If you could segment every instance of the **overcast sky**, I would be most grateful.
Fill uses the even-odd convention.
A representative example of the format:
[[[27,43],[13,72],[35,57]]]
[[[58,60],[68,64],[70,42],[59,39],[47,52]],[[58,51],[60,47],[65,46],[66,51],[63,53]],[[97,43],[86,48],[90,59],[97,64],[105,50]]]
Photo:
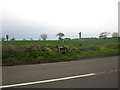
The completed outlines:
[[[104,31],[108,32],[112,34],[114,32],[118,32],[118,1],[120,0],[4,0],[2,1],[3,11],[2,23],[3,33],[3,38],[8,33],[11,39],[13,37],[17,39],[21,39],[25,38],[27,39],[31,38],[36,39],[40,38],[40,35],[44,33],[48,34],[48,39],[57,39],[56,34],[62,31],[65,35],[65,37],[76,38],[78,37],[78,33],[82,31],[82,37],[98,37],[100,33]]]

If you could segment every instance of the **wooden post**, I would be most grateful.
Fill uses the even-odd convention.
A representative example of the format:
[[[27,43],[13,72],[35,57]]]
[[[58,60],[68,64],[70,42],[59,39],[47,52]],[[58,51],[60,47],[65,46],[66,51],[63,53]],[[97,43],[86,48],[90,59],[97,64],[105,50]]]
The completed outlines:
[[[57,40],[57,50],[59,47],[59,40]]]
[[[64,39],[63,41],[63,48],[64,46]]]
[[[79,47],[81,48],[82,47],[81,38],[81,31],[79,34],[79,39],[80,43]]]
[[[7,55],[9,53],[8,48],[8,40],[9,36],[7,35],[6,34],[7,44]]]

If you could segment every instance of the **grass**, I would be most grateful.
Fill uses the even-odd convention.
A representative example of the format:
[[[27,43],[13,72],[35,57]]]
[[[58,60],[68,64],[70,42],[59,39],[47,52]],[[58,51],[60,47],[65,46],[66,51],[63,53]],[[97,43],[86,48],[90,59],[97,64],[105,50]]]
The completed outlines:
[[[11,65],[20,64],[36,63],[49,62],[58,61],[71,60],[82,59],[80,58],[96,57],[109,56],[118,55],[118,52],[120,48],[120,44],[118,43],[118,39],[86,39],[82,39],[82,48],[78,48],[79,46],[79,40],[65,40],[65,47],[69,48],[68,49],[68,53],[66,53],[56,52],[56,47],[57,41],[49,41],[51,40],[45,41],[9,41],[9,53],[7,56],[6,51],[6,41],[2,42],[2,61],[3,65],[8,65],[13,64]],[[62,41],[60,41],[60,46],[62,46]],[[76,49],[71,50],[74,46]]]
[[[82,39],[82,43],[84,46],[93,45],[103,46],[104,44],[111,43],[111,42],[114,43],[118,43],[118,39],[97,39],[99,40],[95,39]],[[52,45],[52,46],[57,44],[57,41],[55,40],[39,41],[35,40],[37,41],[9,41],[9,44],[12,45],[34,45],[43,44],[47,44]],[[78,47],[79,45],[79,40],[65,40],[65,44],[67,45],[71,45],[75,47]],[[3,43],[2,41],[2,45],[6,45],[6,44],[5,40]],[[62,41],[60,41],[60,45],[62,45]]]

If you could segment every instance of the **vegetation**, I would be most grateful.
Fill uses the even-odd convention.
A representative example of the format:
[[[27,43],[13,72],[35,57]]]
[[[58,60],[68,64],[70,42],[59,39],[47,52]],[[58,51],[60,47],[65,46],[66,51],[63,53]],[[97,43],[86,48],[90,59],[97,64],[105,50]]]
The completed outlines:
[[[5,41],[5,38],[0,39],[3,41]]]
[[[59,36],[59,40],[62,40],[62,37],[66,36],[63,34],[65,33],[60,33],[62,32],[59,33],[55,36]]]
[[[41,34],[41,38],[45,41],[47,38],[47,34]]]
[[[101,34],[100,32],[99,38],[106,39],[107,37],[110,33],[108,32],[102,32]]]
[[[9,40],[14,41],[15,41],[15,38],[13,38]]]
[[[57,41],[56,40],[38,41],[9,41],[9,53],[7,56],[6,49],[6,41],[3,41],[2,44],[2,51],[3,65],[7,65],[22,64],[35,63],[50,62],[57,61],[70,60],[74,60],[83,58],[94,57],[109,56],[114,55],[118,55],[118,54],[120,47],[120,43],[118,43],[118,39],[116,38],[112,39],[82,39],[82,48],[79,48],[79,40],[75,39],[76,40],[65,40],[65,47],[67,47],[68,51],[68,53],[64,53],[58,52],[56,50]],[[63,47],[62,46],[63,41],[60,41],[60,42],[59,46]]]
[[[119,36],[120,35],[116,32],[113,32],[112,35],[113,38],[118,38]]]

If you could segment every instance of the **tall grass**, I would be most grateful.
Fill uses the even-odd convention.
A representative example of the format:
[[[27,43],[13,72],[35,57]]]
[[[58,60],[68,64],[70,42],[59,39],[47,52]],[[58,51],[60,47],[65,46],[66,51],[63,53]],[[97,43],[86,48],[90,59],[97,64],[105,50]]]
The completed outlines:
[[[2,47],[2,51],[3,63],[16,63],[31,62],[29,63],[38,62],[36,63],[43,61],[56,61],[67,60],[78,59],[90,57],[106,56],[113,55],[118,55],[118,51],[120,48],[120,43],[117,42],[117,39],[104,40],[100,40],[90,39],[92,40],[88,39],[90,40],[82,40],[82,48],[79,48],[79,41],[77,40],[66,40],[65,43],[65,47],[67,47],[69,52],[64,54],[60,52],[56,52],[56,47],[57,41],[10,41],[9,44],[9,53],[7,56],[6,49],[6,42],[1,42],[3,43]],[[60,41],[60,46],[62,46],[62,41]],[[76,47],[76,49],[72,50],[73,47]]]

